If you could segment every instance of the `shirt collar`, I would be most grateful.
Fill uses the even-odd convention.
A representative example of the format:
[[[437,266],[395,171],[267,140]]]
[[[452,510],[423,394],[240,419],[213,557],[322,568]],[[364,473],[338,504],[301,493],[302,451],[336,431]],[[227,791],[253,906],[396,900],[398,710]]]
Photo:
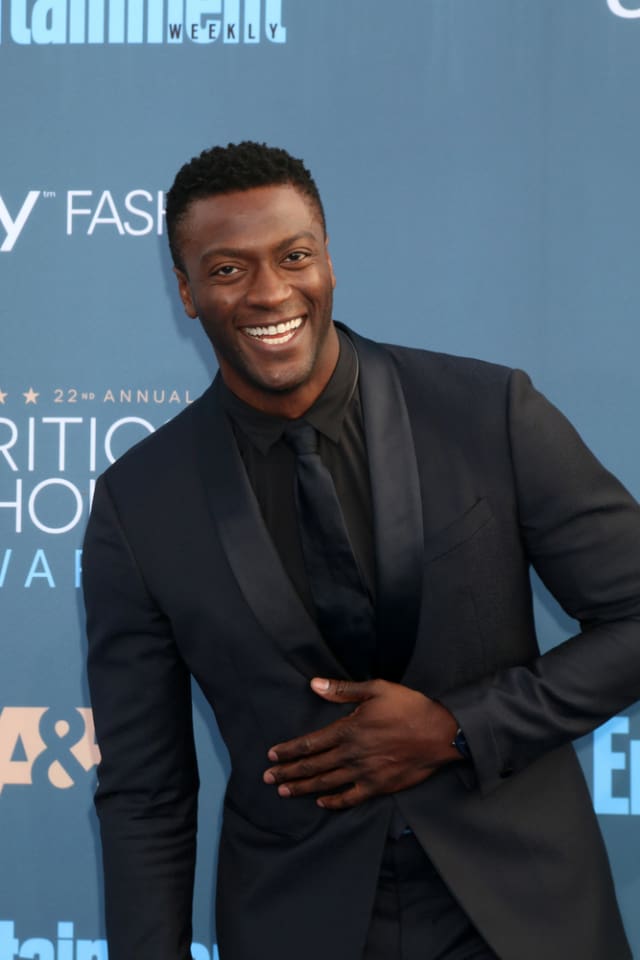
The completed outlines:
[[[318,431],[335,443],[339,441],[346,412],[354,393],[358,378],[358,358],[354,347],[347,335],[337,328],[340,349],[337,363],[333,373],[321,394],[301,418],[308,422]],[[281,438],[284,428],[290,421],[282,417],[274,416],[254,408],[235,395],[219,377],[220,397],[226,412],[263,455],[267,454],[272,446]]]

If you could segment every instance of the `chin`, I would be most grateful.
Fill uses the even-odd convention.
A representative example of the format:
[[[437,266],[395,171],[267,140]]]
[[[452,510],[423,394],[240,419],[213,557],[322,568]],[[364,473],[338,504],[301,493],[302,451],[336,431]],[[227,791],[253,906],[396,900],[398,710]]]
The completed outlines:
[[[270,394],[288,394],[305,385],[309,378],[308,374],[294,371],[282,371],[281,373],[270,376],[255,378],[253,382],[254,388]]]
[[[281,381],[269,381],[254,385],[258,390],[271,396],[286,395],[291,394],[304,385],[305,380],[297,380],[288,379]]]

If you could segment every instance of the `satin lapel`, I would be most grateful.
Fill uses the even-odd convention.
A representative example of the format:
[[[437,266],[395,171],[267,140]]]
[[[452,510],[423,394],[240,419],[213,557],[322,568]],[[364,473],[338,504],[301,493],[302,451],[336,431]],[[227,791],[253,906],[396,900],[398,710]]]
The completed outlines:
[[[347,331],[357,349],[360,362],[360,386],[373,500],[377,577],[377,614],[379,642],[385,676],[399,680],[404,673],[414,648],[421,604],[423,553],[423,521],[417,460],[405,399],[394,362],[386,351],[375,343]]]
[[[251,611],[263,628],[269,633],[288,659],[306,676],[320,675],[346,677],[344,670],[335,659],[289,580],[266,528],[237,448],[231,427],[217,398],[217,386],[215,382],[203,397],[198,409],[197,438],[198,455],[210,510],[233,573]]]

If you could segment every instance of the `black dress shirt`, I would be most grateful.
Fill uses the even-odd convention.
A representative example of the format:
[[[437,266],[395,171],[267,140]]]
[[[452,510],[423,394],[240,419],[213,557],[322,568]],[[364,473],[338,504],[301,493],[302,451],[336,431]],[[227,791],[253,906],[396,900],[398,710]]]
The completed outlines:
[[[375,556],[372,525],[372,505],[368,465],[359,393],[357,353],[345,333],[338,331],[340,350],[335,370],[322,393],[302,418],[318,431],[320,457],[331,473],[342,508],[354,552],[364,582],[373,599],[375,580]],[[304,565],[294,498],[295,455],[282,436],[287,420],[255,409],[241,400],[221,382],[221,400],[230,418],[240,453],[267,527],[289,577],[308,611],[315,617],[314,606]]]

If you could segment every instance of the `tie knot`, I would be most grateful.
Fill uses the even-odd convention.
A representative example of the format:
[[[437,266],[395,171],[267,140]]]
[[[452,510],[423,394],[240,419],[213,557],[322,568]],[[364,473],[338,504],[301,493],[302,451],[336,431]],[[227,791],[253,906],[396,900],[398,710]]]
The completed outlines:
[[[285,440],[298,456],[306,454],[316,454],[318,451],[318,441],[316,429],[306,421],[301,420],[292,422],[286,426],[283,432],[283,436]]]

